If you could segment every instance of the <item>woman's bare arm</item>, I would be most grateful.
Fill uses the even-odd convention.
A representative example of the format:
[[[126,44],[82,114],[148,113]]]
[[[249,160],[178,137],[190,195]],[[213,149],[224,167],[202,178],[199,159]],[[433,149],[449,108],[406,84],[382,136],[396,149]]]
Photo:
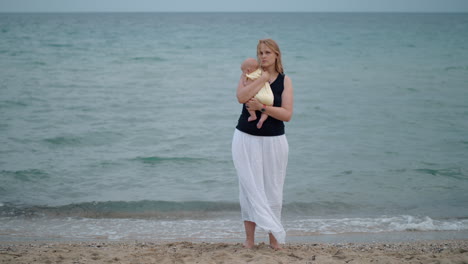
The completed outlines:
[[[244,83],[245,76],[242,74],[239,81],[237,91],[237,96],[238,102],[242,104],[246,103],[249,99],[253,98],[260,90],[263,86],[268,80],[269,79],[269,75],[267,72],[263,72],[261,76],[259,78],[252,82],[246,85]]]

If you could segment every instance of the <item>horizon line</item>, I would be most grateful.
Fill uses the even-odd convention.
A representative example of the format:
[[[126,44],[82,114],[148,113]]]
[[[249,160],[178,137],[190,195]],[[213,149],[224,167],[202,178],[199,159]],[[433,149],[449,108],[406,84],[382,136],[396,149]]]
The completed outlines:
[[[468,14],[468,11],[0,11],[0,14],[21,14],[19,13],[28,14],[61,14],[94,13],[391,13],[414,14],[464,14]]]

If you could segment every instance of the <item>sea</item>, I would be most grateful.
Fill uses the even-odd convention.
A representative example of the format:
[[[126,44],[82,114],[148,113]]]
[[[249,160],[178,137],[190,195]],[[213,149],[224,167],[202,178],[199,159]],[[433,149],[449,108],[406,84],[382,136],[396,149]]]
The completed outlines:
[[[332,237],[377,235],[440,238],[468,238],[468,13],[0,13],[0,241],[55,240],[243,241],[244,233],[238,198],[238,182],[231,154],[232,138],[242,107],[235,98],[241,63],[246,57],[255,57],[258,39],[269,38],[276,40],[281,49],[285,72],[292,80],[294,91],[294,112],[292,121],[285,123],[290,148],[282,215],[288,241],[317,241]],[[268,237],[264,231],[258,230],[259,240]]]

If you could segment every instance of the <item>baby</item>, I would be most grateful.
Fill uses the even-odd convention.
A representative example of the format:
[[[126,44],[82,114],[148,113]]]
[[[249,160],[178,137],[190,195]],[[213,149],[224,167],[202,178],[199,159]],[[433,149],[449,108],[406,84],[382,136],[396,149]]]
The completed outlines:
[[[261,76],[262,71],[259,67],[258,61],[252,58],[248,58],[241,64],[241,69],[246,77],[245,83],[248,84],[252,82]],[[274,98],[271,88],[267,81],[260,90],[254,97],[261,103],[265,105],[272,106]],[[268,114],[262,113],[259,121],[257,124],[257,128],[260,129],[265,121],[268,117]],[[257,118],[255,111],[249,110],[250,116],[248,119],[249,122],[256,120]]]

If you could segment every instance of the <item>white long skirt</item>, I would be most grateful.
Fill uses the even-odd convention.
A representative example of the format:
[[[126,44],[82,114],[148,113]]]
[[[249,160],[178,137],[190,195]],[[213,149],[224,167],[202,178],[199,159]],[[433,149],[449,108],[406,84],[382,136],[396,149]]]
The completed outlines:
[[[255,222],[257,226],[273,235],[279,243],[284,243],[286,234],[281,222],[281,215],[283,192],[283,188],[288,158],[289,146],[285,135],[268,137],[250,135],[236,129],[234,133],[232,145],[232,153],[234,165],[236,169],[239,180],[241,214],[244,221],[248,221]]]

